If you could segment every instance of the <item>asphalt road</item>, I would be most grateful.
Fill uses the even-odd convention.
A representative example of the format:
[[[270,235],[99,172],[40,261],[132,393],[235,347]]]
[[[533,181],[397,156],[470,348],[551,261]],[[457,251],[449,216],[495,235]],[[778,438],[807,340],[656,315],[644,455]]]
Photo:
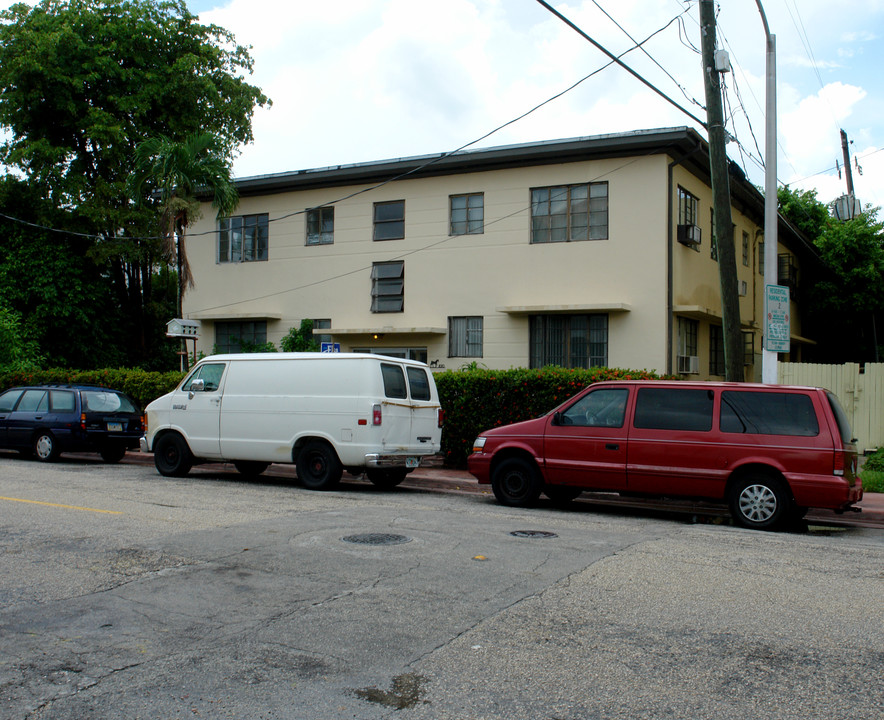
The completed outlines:
[[[432,493],[404,487],[389,493],[355,481],[329,493],[306,492],[280,473],[248,482],[233,471],[203,472],[178,481],[160,477],[148,464],[128,462],[113,467],[83,456],[47,466],[0,454],[0,718],[163,718],[443,719],[771,718],[880,719],[884,702],[884,530],[812,527],[805,533],[763,533],[640,512],[596,512],[586,503],[565,511],[548,506],[527,510],[504,509],[486,495]]]

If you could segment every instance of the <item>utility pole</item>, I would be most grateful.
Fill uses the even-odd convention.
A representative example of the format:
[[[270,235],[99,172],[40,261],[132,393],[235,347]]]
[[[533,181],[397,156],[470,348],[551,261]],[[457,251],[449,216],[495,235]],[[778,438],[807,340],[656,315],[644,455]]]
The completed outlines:
[[[707,117],[709,153],[714,213],[714,231],[717,242],[721,297],[726,380],[740,382],[744,381],[743,360],[743,341],[739,310],[739,296],[729,182],[728,165],[719,72],[726,71],[716,66],[716,49],[715,12],[713,0],[699,0],[702,43],[702,56]]]

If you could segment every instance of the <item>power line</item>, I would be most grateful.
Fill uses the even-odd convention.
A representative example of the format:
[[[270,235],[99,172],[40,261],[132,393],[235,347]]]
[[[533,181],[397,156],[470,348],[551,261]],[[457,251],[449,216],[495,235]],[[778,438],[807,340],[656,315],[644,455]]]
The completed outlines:
[[[619,65],[632,75],[683,113],[695,121],[703,128],[707,128],[706,122],[700,119],[684,108],[654,85],[647,80],[634,70],[624,63],[616,56],[596,41],[561,13],[552,7],[544,0],[535,0],[540,4],[557,17]]]

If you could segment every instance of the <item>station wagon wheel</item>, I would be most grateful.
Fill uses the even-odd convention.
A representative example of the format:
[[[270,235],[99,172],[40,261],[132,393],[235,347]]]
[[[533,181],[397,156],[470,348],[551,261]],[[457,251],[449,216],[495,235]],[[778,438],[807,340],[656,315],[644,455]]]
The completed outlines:
[[[327,443],[316,441],[307,443],[299,452],[296,463],[297,474],[300,481],[306,488],[316,490],[326,490],[335,487],[341,479],[343,468],[335,452]]]
[[[734,484],[729,494],[729,504],[732,517],[741,526],[752,529],[769,529],[774,528],[790,515],[792,506],[791,496],[782,482],[775,478],[760,474],[754,474],[745,477]]]
[[[35,437],[33,444],[33,448],[34,454],[39,461],[44,462],[52,462],[56,460],[59,454],[59,449],[56,440],[51,432],[47,431],[39,431]]]
[[[376,468],[371,468],[366,470],[366,475],[369,481],[378,488],[387,489],[397,486],[403,482],[407,475],[407,470],[402,468],[390,468],[386,469]]]
[[[168,433],[161,436],[155,443],[154,454],[156,468],[163,475],[169,477],[182,477],[187,475],[193,465],[193,457],[186,443],[182,437],[174,433]]]
[[[259,475],[265,471],[270,464],[266,462],[254,461],[233,461],[234,466],[239,473],[247,476],[254,477]]]
[[[119,463],[125,455],[127,449],[126,446],[121,443],[107,443],[100,448],[99,452],[103,460],[107,463]]]
[[[492,488],[496,498],[501,504],[517,507],[527,507],[532,505],[539,496],[543,485],[537,469],[529,462],[520,458],[511,458],[501,462],[493,472],[491,480]]]

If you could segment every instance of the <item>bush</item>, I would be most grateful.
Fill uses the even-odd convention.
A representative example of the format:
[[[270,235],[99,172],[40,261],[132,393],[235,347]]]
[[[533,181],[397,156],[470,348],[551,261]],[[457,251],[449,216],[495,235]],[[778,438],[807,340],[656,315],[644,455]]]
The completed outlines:
[[[864,492],[871,493],[884,493],[884,472],[872,470],[863,469],[860,473]]]
[[[878,472],[884,472],[884,449],[880,449],[868,456],[863,463],[863,470],[870,470]]]
[[[477,434],[484,430],[541,416],[590,384],[606,380],[633,379],[660,379],[654,372],[600,368],[572,370],[556,367],[536,369],[487,370],[473,366],[466,369],[437,373],[435,377],[445,418],[442,440],[442,451],[446,465],[463,468]]]
[[[128,394],[142,409],[153,400],[170,391],[182,380],[183,374],[177,371],[165,372],[154,372],[126,369],[109,369],[86,371],[63,369],[29,370],[0,372],[0,390],[19,385],[60,384],[77,384],[92,385],[116,389]]]

